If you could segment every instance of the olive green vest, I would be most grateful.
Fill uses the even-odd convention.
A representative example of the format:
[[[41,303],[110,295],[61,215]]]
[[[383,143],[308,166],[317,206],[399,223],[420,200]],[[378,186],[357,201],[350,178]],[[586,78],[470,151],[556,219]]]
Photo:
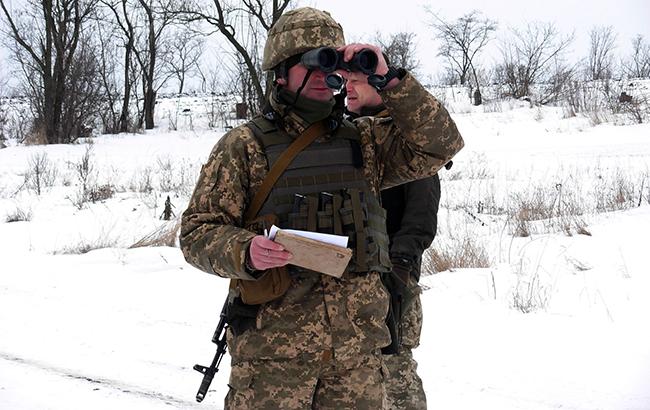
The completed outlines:
[[[381,206],[378,199],[369,188],[363,172],[363,162],[358,130],[350,122],[345,122],[331,135],[322,141],[315,141],[297,155],[277,181],[258,215],[273,214],[278,217],[280,228],[303,230],[349,236],[348,246],[355,251],[346,271],[351,272],[390,271],[389,242],[386,230],[386,212]],[[269,169],[293,140],[291,136],[276,127],[274,123],[262,117],[258,117],[247,123],[265,150]]]

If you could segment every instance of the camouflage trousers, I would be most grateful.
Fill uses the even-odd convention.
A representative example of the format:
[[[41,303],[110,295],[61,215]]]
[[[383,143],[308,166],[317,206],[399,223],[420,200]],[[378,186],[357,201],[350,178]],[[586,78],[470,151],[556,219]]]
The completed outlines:
[[[389,373],[386,382],[388,409],[395,410],[419,410],[427,408],[426,399],[421,380],[417,373],[417,363],[413,358],[412,349],[418,347],[422,325],[422,310],[420,298],[418,294],[412,303],[403,314],[402,321],[402,342],[399,355],[384,355],[384,361]]]
[[[381,354],[360,357],[358,362],[353,364],[336,362],[328,351],[318,357],[302,357],[294,359],[274,360],[259,360],[232,364],[229,384],[230,389],[225,399],[225,410],[304,409],[379,409],[387,409],[383,361]]]

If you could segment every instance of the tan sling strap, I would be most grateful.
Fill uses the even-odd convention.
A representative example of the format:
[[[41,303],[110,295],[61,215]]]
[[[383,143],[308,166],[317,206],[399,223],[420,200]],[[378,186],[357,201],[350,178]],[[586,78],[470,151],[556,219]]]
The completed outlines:
[[[256,193],[244,216],[244,221],[250,221],[257,216],[257,214],[266,200],[274,185],[285,170],[297,155],[314,141],[318,137],[322,135],[327,131],[324,121],[320,121],[311,125],[291,143],[291,144],[278,158],[269,171],[258,191]]]

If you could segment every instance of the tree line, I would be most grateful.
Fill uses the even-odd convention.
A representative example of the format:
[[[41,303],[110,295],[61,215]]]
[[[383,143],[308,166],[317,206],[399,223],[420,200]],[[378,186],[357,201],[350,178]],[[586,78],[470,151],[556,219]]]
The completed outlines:
[[[87,135],[99,120],[103,133],[118,133],[154,128],[156,96],[162,87],[173,82],[182,94],[189,78],[199,81],[203,92],[228,91],[248,106],[250,114],[260,111],[273,79],[261,71],[261,56],[267,32],[284,11],[293,6],[292,0],[245,0],[237,1],[215,0],[26,0],[13,9],[9,0],[0,0],[0,27],[3,45],[10,50],[19,81],[19,93],[27,98],[33,120],[30,131],[41,143],[68,143]],[[511,29],[509,39],[499,41],[500,61],[491,68],[480,64],[480,56],[495,39],[498,23],[475,10],[452,20],[427,9],[426,14],[433,34],[441,45],[436,55],[443,57],[447,67],[439,82],[469,87],[474,104],[482,104],[482,86],[500,83],[507,95],[518,98],[530,95],[532,86],[544,84],[549,90],[540,103],[551,102],[565,82],[578,77],[589,81],[622,78],[650,77],[650,45],[641,35],[633,39],[628,57],[619,63],[614,56],[616,34],[612,27],[595,27],[590,34],[590,52],[580,63],[568,64],[565,55],[574,34],[564,35],[552,24],[537,23]],[[392,63],[417,72],[420,63],[415,59],[416,34],[407,32],[386,34],[377,33],[372,40],[382,46]],[[213,34],[219,35],[227,46],[217,52],[216,62],[207,68],[201,62],[207,50],[204,38]]]

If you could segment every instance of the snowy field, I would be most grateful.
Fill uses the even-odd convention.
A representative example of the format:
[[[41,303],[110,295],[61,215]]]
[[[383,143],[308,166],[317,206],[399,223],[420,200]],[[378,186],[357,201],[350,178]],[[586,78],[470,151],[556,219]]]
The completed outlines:
[[[421,345],[415,352],[431,409],[545,410],[550,409],[650,410],[650,279],[648,233],[650,229],[650,125],[594,124],[588,117],[568,117],[560,107],[530,108],[527,103],[507,102],[478,108],[456,103],[452,94],[446,100],[467,143],[449,171],[440,171],[443,187],[438,235],[431,252],[442,258],[454,250],[470,249],[482,256],[484,268],[453,268],[423,278],[424,326]],[[150,234],[175,229],[175,222],[160,221],[167,195],[177,216],[185,209],[198,170],[224,129],[208,130],[205,101],[189,97],[162,101],[157,109],[159,128],[143,134],[96,137],[89,143],[64,146],[11,146],[0,151],[0,409],[15,410],[139,409],[221,409],[227,388],[228,356],[202,405],[193,400],[202,377],[191,368],[196,362],[208,366],[216,348],[210,341],[229,282],[200,272],[186,264],[178,247],[130,247]],[[94,201],[84,201],[83,186],[98,196]],[[34,170],[37,163],[42,165],[40,184],[35,183]],[[546,218],[524,217],[545,212]]]

